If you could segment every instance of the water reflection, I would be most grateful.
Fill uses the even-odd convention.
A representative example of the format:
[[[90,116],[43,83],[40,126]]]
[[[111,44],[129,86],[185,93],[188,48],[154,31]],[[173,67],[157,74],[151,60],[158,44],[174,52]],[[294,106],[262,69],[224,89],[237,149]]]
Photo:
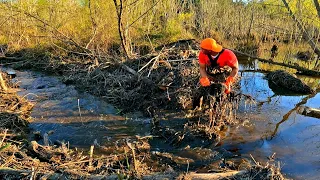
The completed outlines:
[[[271,89],[263,73],[243,72],[241,82],[241,92],[252,95],[258,103],[254,106],[247,108],[243,105],[239,110],[238,116],[244,121],[248,121],[245,125],[230,130],[230,135],[224,141],[223,147],[230,149],[239,149],[239,153],[248,158],[250,153],[258,160],[263,162],[274,153],[276,153],[276,161],[280,161],[283,167],[283,172],[293,179],[317,179],[320,175],[319,169],[320,165],[318,161],[320,155],[319,151],[318,134],[320,134],[320,127],[318,119],[300,115],[296,113],[296,109],[302,105],[307,105],[311,107],[320,107],[320,94],[308,95],[303,96],[281,92],[274,88]],[[319,82],[319,79],[310,77],[303,77],[305,81],[312,82],[314,89],[320,86],[313,82]]]
[[[17,76],[15,81],[19,82],[21,89],[19,95],[23,96],[29,100],[36,103],[32,113],[33,121],[29,126],[33,131],[42,134],[50,132],[49,138],[50,142],[61,141],[69,142],[71,146],[88,148],[87,147],[96,141],[100,144],[108,144],[124,138],[133,137],[136,135],[144,135],[149,133],[150,119],[143,118],[134,115],[130,118],[117,115],[117,109],[112,106],[102,99],[86,93],[80,93],[72,86],[68,86],[64,84],[56,77],[46,76],[40,73],[30,72],[27,71],[23,72],[17,71]],[[29,137],[33,140],[34,135],[31,133]]]

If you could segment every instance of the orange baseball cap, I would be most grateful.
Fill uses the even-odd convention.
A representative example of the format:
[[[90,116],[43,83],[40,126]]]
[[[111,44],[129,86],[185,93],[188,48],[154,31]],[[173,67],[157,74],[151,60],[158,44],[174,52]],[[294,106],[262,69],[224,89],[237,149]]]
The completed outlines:
[[[213,51],[214,52],[221,52],[222,50],[222,46],[218,44],[217,44],[216,40],[215,40],[211,38],[207,38],[203,40],[202,41],[200,45],[200,47],[204,49]]]

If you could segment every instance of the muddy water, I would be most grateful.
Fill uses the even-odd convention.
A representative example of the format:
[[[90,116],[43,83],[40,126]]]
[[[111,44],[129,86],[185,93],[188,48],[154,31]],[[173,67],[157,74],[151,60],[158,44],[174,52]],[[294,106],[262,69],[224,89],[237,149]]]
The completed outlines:
[[[30,125],[31,130],[30,139],[35,138],[34,134],[39,134],[43,137],[46,132],[49,138],[49,143],[53,144],[57,141],[69,142],[73,146],[86,148],[92,144],[108,144],[122,138],[131,137],[135,135],[144,135],[149,132],[150,119],[141,119],[137,116],[125,117],[117,115],[118,110],[101,99],[85,93],[80,93],[72,86],[68,86],[64,84],[56,77],[44,76],[44,74],[27,71],[16,71],[17,77],[13,80],[20,84],[21,91],[18,93],[36,104],[32,112],[33,121]],[[39,142],[43,143],[41,139]]]
[[[275,153],[275,160],[281,163],[282,170],[288,177],[296,179],[318,179],[320,176],[320,143],[318,135],[320,134],[320,120],[315,118],[308,117],[297,114],[295,110],[291,110],[306,96],[289,96],[285,94],[279,95],[275,94],[273,90],[269,88],[268,82],[264,78],[264,74],[256,72],[245,72],[241,74],[242,78],[241,83],[241,91],[254,97],[258,103],[255,105],[249,106],[245,104],[241,105],[238,115],[242,120],[244,126],[240,126],[231,128],[228,135],[222,141],[221,149],[226,149],[237,153],[242,156],[250,158],[250,154],[258,161],[266,162],[267,158]],[[27,71],[20,72],[16,71],[17,76],[14,80],[19,83],[22,90],[18,93],[36,103],[35,107],[32,113],[34,120],[30,125],[32,132],[37,132],[42,135],[49,134],[49,142],[53,143],[58,140],[68,142],[73,146],[86,148],[95,143],[104,145],[122,138],[131,137],[138,135],[144,136],[150,134],[150,119],[141,118],[138,114],[127,117],[117,115],[117,109],[98,98],[85,93],[81,93],[75,90],[74,86],[68,86],[64,84],[56,77],[45,76],[44,74]],[[203,164],[206,162],[203,157],[210,157],[215,155],[210,149],[202,150],[206,155],[201,154],[197,148],[191,150],[187,149],[174,153],[177,155],[192,159]],[[316,108],[320,108],[320,93],[309,99],[305,105]],[[258,67],[258,63],[243,63],[240,69],[254,69]],[[157,144],[153,150],[167,149],[166,145]],[[313,84],[319,84],[320,79],[312,79]],[[30,140],[34,137],[33,133],[30,133]]]

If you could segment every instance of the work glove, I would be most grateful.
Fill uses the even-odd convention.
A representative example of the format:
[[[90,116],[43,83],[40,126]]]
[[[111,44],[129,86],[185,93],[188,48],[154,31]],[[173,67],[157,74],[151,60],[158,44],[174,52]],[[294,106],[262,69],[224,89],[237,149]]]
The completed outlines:
[[[231,91],[231,86],[234,82],[235,81],[234,77],[229,76],[226,80],[226,82],[224,84],[226,88],[225,91],[226,94],[229,94]]]
[[[210,79],[209,81],[208,77],[202,77],[201,79],[200,77],[200,82],[201,86],[207,87],[205,86],[210,86]]]

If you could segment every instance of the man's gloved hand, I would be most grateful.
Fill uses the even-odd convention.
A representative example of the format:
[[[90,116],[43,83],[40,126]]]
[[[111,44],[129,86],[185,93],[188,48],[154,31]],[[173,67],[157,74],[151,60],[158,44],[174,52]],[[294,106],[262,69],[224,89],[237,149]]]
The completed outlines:
[[[228,94],[231,92],[231,86],[234,81],[235,81],[234,77],[229,76],[226,80],[227,81],[223,84],[226,86],[225,93]]]
[[[201,79],[200,77],[200,82],[201,86],[207,87],[205,86],[210,86],[210,79],[209,81],[208,77],[202,77]]]
[[[235,82],[235,78],[231,76],[229,76],[226,80],[226,85],[230,85]]]

